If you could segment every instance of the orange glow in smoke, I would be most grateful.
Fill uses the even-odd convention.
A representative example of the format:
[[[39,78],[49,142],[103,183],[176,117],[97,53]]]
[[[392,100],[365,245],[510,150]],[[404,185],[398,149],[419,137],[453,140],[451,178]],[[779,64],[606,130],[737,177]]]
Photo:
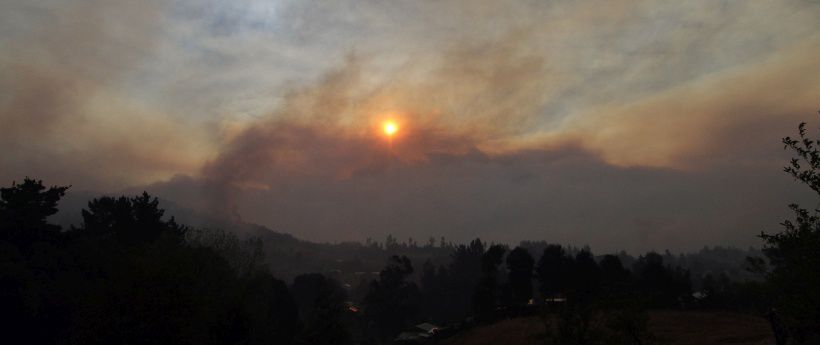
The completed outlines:
[[[398,130],[398,125],[393,121],[386,121],[383,126],[383,130],[385,134],[389,137],[392,137]]]

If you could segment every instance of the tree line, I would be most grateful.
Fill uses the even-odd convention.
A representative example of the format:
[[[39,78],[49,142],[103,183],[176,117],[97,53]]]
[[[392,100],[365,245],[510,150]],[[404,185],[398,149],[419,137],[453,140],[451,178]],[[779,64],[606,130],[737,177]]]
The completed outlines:
[[[691,292],[688,271],[664,265],[662,256],[653,252],[638,258],[628,270],[614,254],[596,259],[587,248],[574,253],[555,243],[545,246],[537,262],[526,248],[484,244],[479,238],[467,244],[453,245],[449,264],[436,266],[428,259],[418,274],[407,256],[392,256],[376,280],[370,282],[362,299],[354,302],[340,283],[319,273],[297,275],[290,285],[272,275],[264,263],[264,253],[260,239],[239,240],[234,234],[218,230],[189,228],[165,217],[158,200],[145,193],[132,197],[102,197],[91,200],[82,212],[82,225],[64,230],[48,221],[68,187],[45,187],[41,181],[26,178],[22,182],[0,190],[0,298],[6,323],[1,324],[7,338],[20,343],[92,343],[337,344],[389,342],[400,331],[416,322],[457,323],[469,318],[489,318],[501,308],[530,308],[544,304],[546,299],[565,300],[574,313],[593,308],[670,308],[679,306]]]
[[[624,311],[629,311],[634,328],[644,330],[646,326],[638,324],[647,316],[639,312],[651,308],[680,308],[691,299],[691,288],[687,270],[664,265],[662,256],[652,252],[639,258],[631,270],[624,267],[617,255],[605,255],[598,261],[588,249],[571,256],[561,245],[547,245],[537,262],[525,248],[517,247],[511,250],[501,245],[486,245],[479,238],[467,244],[457,246],[448,265],[435,266],[428,261],[423,265],[419,285],[410,279],[414,269],[408,257],[392,256],[377,280],[372,283],[364,301],[368,315],[373,320],[383,339],[387,339],[414,323],[426,321],[441,324],[451,324],[469,320],[492,319],[495,314],[546,310],[562,316],[565,323],[555,332],[566,340],[573,338],[581,343],[588,343],[594,333],[605,333],[599,330],[581,327],[578,323],[591,323],[605,312],[625,319]],[[620,332],[627,328],[614,325],[609,333]]]
[[[324,319],[337,317],[346,298],[338,284],[315,275],[298,276],[291,287],[270,274],[263,263],[260,242],[253,240],[241,241],[229,233],[204,229],[192,229],[176,223],[173,218],[165,220],[157,199],[145,194],[133,197],[103,197],[92,200],[82,212],[82,226],[63,229],[48,222],[48,217],[57,212],[57,204],[68,188],[55,186],[47,188],[39,181],[27,178],[22,182],[0,190],[0,311],[3,321],[0,325],[5,343],[12,344],[318,344],[319,335],[327,344],[348,342],[349,334],[337,322],[327,323]]]
[[[429,262],[424,263],[420,287],[408,279],[413,272],[412,263],[405,257],[393,256],[377,281],[372,282],[365,302],[371,306],[368,310],[385,337],[393,334],[409,324],[421,320],[452,322],[472,315],[480,317],[505,309],[530,305],[533,301],[554,316],[545,316],[545,333],[558,344],[630,343],[641,344],[646,341],[646,309],[688,308],[726,309],[759,312],[766,310],[777,344],[820,343],[820,208],[807,209],[793,203],[789,207],[794,213],[794,219],[782,222],[784,230],[773,234],[762,232],[759,237],[764,241],[763,256],[747,257],[747,269],[759,276],[761,280],[731,281],[725,272],[707,272],[700,277],[700,291],[693,295],[690,272],[678,266],[664,265],[664,256],[651,252],[638,258],[629,270],[625,268],[618,255],[606,255],[597,260],[587,248],[572,255],[559,245],[544,243],[540,259],[536,262],[526,249],[519,247],[512,250],[500,245],[485,246],[478,238],[467,245],[456,246],[449,265],[436,267]],[[797,138],[785,137],[782,144],[796,155],[784,171],[820,196],[820,139],[808,137],[805,123],[800,123]],[[538,302],[533,300],[533,281],[537,281]]]
[[[145,193],[132,197],[103,197],[92,200],[82,212],[82,226],[62,229],[48,221],[68,187],[45,187],[41,181],[26,178],[22,183],[0,189],[0,245],[2,249],[0,283],[4,334],[15,343],[104,343],[325,344],[388,343],[405,328],[421,321],[449,325],[490,320],[499,314],[545,312],[545,332],[559,343],[593,344],[606,339],[607,343],[640,344],[648,339],[646,309],[691,308],[729,309],[761,302],[761,288],[746,294],[740,293],[757,282],[733,283],[724,275],[704,277],[704,297],[693,299],[689,270],[665,264],[663,255],[652,252],[640,256],[626,268],[617,254],[595,257],[589,249],[566,248],[557,244],[544,244],[537,262],[526,248],[483,243],[479,238],[467,244],[453,245],[449,264],[436,266],[428,259],[417,273],[407,256],[391,256],[377,279],[370,282],[362,299],[354,302],[340,283],[319,273],[297,275],[290,286],[268,273],[260,239],[239,240],[235,235],[219,230],[190,228],[165,217],[157,199]]]

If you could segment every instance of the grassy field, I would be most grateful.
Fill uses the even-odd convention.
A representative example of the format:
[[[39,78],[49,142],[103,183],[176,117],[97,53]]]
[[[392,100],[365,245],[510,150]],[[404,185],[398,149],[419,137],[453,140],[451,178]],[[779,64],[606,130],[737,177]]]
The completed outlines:
[[[652,311],[650,315],[649,329],[655,338],[654,344],[683,345],[712,345],[723,344],[746,345],[774,345],[770,325],[762,317],[744,314],[721,312],[669,311]],[[544,345],[544,325],[539,317],[528,317],[501,321],[494,324],[475,328],[441,341],[440,345],[455,345],[537,344]]]

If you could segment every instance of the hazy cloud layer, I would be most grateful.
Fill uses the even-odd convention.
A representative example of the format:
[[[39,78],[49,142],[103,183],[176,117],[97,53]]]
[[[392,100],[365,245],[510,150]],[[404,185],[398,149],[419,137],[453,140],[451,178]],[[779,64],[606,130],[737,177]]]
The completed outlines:
[[[3,167],[0,177],[7,181],[29,175],[58,183],[79,185],[85,188],[111,189],[126,183],[149,182],[178,171],[195,169],[198,164],[190,138],[198,136],[199,129],[185,128],[184,121],[178,121],[133,98],[125,86],[127,79],[148,59],[163,20],[164,4],[158,1],[80,1],[74,2],[10,1],[3,3],[1,17],[8,34],[2,39],[3,53],[0,57],[0,117],[3,133],[0,139],[3,149],[0,161]]]
[[[589,2],[549,1],[336,1],[322,4],[300,1],[77,1],[8,1],[0,5],[0,44],[7,48],[0,55],[1,179],[9,180],[28,175],[99,191],[149,184],[152,191],[195,208],[243,218],[314,240],[381,238],[387,233],[414,238],[443,235],[462,241],[475,236],[512,242],[530,238],[589,244],[606,249],[690,248],[713,243],[753,244],[758,231],[773,228],[786,214],[785,203],[806,198],[779,170],[788,157],[778,142],[801,121],[813,120],[820,91],[820,21],[820,5],[811,1],[611,1]],[[401,130],[390,144],[377,128],[387,117],[398,119]]]

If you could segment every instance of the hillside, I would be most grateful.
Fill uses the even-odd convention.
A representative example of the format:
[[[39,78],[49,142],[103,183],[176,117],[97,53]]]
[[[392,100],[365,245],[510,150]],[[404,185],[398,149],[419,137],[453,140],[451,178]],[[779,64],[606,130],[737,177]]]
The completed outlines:
[[[676,345],[715,345],[724,344],[747,345],[769,345],[774,343],[769,324],[761,317],[745,314],[722,312],[674,311],[652,311],[650,315],[650,332],[655,338],[655,344]],[[528,317],[501,321],[490,325],[475,328],[441,341],[439,345],[452,345],[535,344],[544,345],[544,326],[540,317]]]
[[[267,264],[273,274],[287,281],[302,273],[320,273],[334,278],[353,290],[359,287],[366,288],[369,281],[376,278],[390,255],[405,255],[410,259],[419,273],[425,261],[429,260],[437,266],[448,264],[453,250],[453,243],[444,243],[444,238],[434,239],[398,240],[389,235],[386,241],[371,240],[367,242],[319,243],[303,240],[279,229],[274,230],[264,226],[235,220],[230,220],[187,208],[171,200],[161,199],[159,204],[165,211],[166,218],[174,217],[178,223],[197,228],[220,229],[236,234],[240,239],[261,238]],[[697,252],[672,256],[668,251],[664,255],[664,262],[671,266],[679,265],[690,271],[694,287],[699,289],[701,277],[707,273],[726,273],[732,281],[742,281],[756,279],[743,269],[746,256],[760,256],[759,250],[717,247],[711,248],[706,247]],[[95,192],[70,190],[60,202],[60,211],[50,219],[65,229],[82,224],[81,210],[87,206],[88,201],[101,195]],[[548,241],[524,241],[520,244],[529,250],[534,257],[538,257]],[[636,258],[622,251],[618,256],[629,268]],[[131,195],[142,193],[137,190],[129,190],[124,194]],[[581,248],[569,246],[571,252]]]

